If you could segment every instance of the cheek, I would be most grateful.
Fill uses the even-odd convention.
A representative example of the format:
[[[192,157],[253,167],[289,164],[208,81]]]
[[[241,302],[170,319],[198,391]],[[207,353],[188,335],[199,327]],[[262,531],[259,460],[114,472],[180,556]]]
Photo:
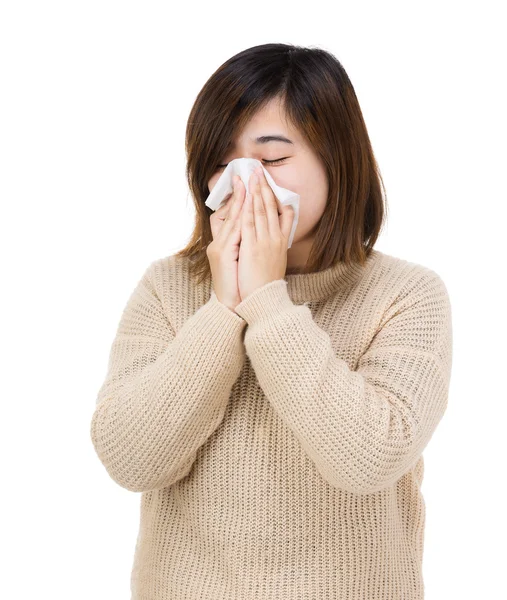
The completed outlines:
[[[324,212],[326,204],[327,196],[318,193],[316,194],[307,193],[305,196],[301,195],[298,224],[296,230],[296,235],[299,241],[312,231],[319,222]]]
[[[304,179],[295,164],[288,164],[277,167],[265,167],[268,172],[278,186],[291,190],[301,195],[304,188]]]
[[[300,208],[300,212],[305,216],[303,217],[314,225],[322,216],[326,207],[328,190],[327,180],[323,180],[316,176],[312,179],[313,185],[306,182],[301,193]]]
[[[327,180],[319,173],[307,174],[295,165],[288,165],[282,168],[268,170],[277,184],[281,187],[292,190],[300,195],[300,204],[298,225],[297,227],[298,237],[312,229],[322,216],[325,208],[327,197]]]
[[[322,215],[325,207],[324,203],[315,202],[310,198],[305,198],[301,197],[300,201],[300,205],[298,226],[300,225],[302,229],[310,229],[318,222]]]

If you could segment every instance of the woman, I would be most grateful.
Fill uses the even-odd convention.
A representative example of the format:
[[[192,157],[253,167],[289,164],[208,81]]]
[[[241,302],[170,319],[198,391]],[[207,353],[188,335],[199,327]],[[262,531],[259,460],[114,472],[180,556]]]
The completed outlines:
[[[190,244],[180,252],[151,262],[125,307],[112,347],[107,376],[100,390],[90,429],[95,450],[113,480],[128,490],[141,492],[141,518],[131,579],[133,599],[167,600],[188,599],[421,599],[425,506],[421,490],[424,450],[446,410],[451,369],[452,335],[450,302],[444,282],[434,270],[372,249],[385,217],[381,181],[355,92],[340,62],[325,50],[267,43],[246,50],[228,60],[207,80],[192,109],[187,125],[187,173],[196,208],[196,225]],[[263,174],[257,186],[250,178],[248,199],[241,180],[226,204],[214,213],[204,203],[228,161],[243,157],[259,159],[278,185],[301,194],[299,220],[291,249],[286,246],[293,217],[291,207],[279,207]]]

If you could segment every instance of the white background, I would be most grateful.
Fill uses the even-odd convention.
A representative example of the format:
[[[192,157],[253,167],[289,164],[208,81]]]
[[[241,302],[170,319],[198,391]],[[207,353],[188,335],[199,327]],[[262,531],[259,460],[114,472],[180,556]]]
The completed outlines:
[[[383,2],[239,3],[227,2],[170,4],[158,2],[66,1],[27,2],[10,0],[0,7],[0,165],[2,290],[2,537],[2,598],[127,600],[141,496],[123,489],[111,480],[94,452],[89,431],[97,391],[105,375],[110,344],[127,298],[150,262],[183,248],[193,227],[193,206],[185,179],[184,133],[190,108],[204,82],[227,58],[248,47],[273,41],[326,48],[342,62],[356,90],[388,194],[389,224],[375,247],[381,251],[428,266],[443,276],[453,306],[454,354],[449,408],[426,450],[423,490],[427,507],[424,564],[426,600],[498,598],[505,593],[505,496],[501,494],[505,473],[505,289],[506,152],[505,29],[500,2]]]

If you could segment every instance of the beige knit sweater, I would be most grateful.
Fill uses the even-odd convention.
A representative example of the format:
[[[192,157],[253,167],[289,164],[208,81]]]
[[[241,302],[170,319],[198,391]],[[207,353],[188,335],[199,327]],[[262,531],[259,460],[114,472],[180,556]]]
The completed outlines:
[[[132,600],[419,600],[425,596],[422,572],[425,505],[421,490],[424,451],[447,406],[452,356],[451,308],[447,290],[440,276],[432,269],[373,250],[365,266],[339,264],[317,273],[287,275],[256,290],[233,311],[218,301],[209,280],[198,286],[189,276],[187,259],[173,255],[151,262],[127,302],[110,351],[108,372],[98,394],[90,429],[94,449],[112,479],[125,489],[141,493],[139,530],[131,576]]]

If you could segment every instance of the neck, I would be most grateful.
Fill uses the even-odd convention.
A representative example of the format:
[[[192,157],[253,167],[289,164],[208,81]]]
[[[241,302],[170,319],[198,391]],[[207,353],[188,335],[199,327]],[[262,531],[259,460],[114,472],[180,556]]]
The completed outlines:
[[[339,261],[332,265],[319,271],[303,273],[286,274],[285,279],[287,283],[287,291],[293,302],[298,303],[313,301],[320,301],[325,300],[337,293],[346,293],[347,288],[355,283],[355,281],[367,273],[374,265],[375,261],[383,256],[381,252],[372,249],[366,259],[365,263],[353,262],[347,264],[343,261]]]
[[[286,275],[291,274],[304,272],[304,268],[310,253],[314,238],[310,238],[301,240],[291,246],[287,252],[287,260]]]

